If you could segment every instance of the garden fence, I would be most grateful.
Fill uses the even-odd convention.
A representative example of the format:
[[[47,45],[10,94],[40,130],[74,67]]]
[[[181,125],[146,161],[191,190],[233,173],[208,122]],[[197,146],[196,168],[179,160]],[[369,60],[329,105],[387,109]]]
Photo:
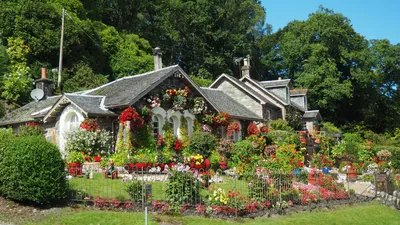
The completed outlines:
[[[211,206],[216,205],[233,207],[237,211],[255,204],[262,205],[266,207],[282,208],[292,205],[305,205],[322,201],[327,201],[347,198],[350,193],[349,188],[335,182],[336,178],[334,174],[329,176],[318,173],[313,174],[302,171],[297,171],[289,173],[284,173],[278,170],[271,172],[256,172],[251,174],[231,175],[219,172],[212,176],[208,182],[195,172],[196,179],[191,173],[181,173],[180,178],[173,180],[170,172],[143,169],[130,172],[119,167],[118,178],[113,180],[111,176],[104,176],[103,171],[92,171],[87,173],[83,170],[83,175],[74,177],[69,180],[69,199],[74,201],[93,202],[99,204],[106,202],[112,204],[119,205],[128,203],[137,207],[143,207],[151,205],[156,208],[166,204],[171,204],[187,206]]]

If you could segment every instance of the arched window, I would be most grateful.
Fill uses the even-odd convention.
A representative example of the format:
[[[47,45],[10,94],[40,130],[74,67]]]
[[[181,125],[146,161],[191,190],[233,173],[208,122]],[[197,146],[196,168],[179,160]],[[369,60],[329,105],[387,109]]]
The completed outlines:
[[[188,132],[187,133],[189,137],[193,132],[193,129],[194,123],[192,118],[188,117],[185,118],[187,122],[187,130]]]
[[[173,133],[174,136],[177,137],[179,136],[179,119],[175,116],[171,116],[168,121],[170,123]]]
[[[80,125],[79,119],[77,114],[75,113],[71,113],[69,116],[69,120],[67,122],[67,131],[71,132],[78,129]]]

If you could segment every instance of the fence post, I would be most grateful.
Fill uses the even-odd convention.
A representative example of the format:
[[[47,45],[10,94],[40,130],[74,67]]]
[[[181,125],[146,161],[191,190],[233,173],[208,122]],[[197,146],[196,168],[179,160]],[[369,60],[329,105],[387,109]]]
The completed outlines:
[[[282,212],[282,175],[280,169],[278,170],[279,176],[279,184],[278,182],[279,190],[279,195],[280,209]]]
[[[351,197],[350,194],[350,187],[349,182],[350,182],[348,174],[346,173],[347,187],[348,195],[349,199]]]
[[[236,219],[237,217],[237,213],[238,209],[237,204],[237,198],[236,191],[237,193],[236,182],[238,180],[236,180],[238,176],[237,177],[236,173],[235,171],[234,178],[234,186],[235,200],[235,209],[236,207],[235,214]]]
[[[377,187],[378,189],[377,184],[377,177],[375,169],[374,172],[374,182],[375,196],[374,196],[376,199],[377,195]]]
[[[147,207],[145,207],[145,225],[148,225],[148,216]]]
[[[145,198],[145,190],[146,192],[145,187],[144,180],[144,176],[143,169],[145,168],[142,168],[142,193],[141,191],[142,195],[142,208],[144,208],[145,202],[144,204]]]

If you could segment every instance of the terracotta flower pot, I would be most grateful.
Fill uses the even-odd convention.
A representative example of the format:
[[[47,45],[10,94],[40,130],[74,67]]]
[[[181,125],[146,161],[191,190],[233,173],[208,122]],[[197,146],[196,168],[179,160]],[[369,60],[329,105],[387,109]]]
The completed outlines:
[[[135,166],[138,170],[142,170],[142,169],[146,168],[147,164],[145,163],[136,163]]]
[[[355,168],[351,168],[347,171],[347,175],[349,179],[356,179],[357,177],[357,170]]]

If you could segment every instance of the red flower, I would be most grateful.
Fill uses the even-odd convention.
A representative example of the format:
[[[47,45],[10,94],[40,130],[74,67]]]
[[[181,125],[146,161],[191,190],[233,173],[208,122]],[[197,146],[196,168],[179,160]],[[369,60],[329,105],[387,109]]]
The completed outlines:
[[[269,130],[268,126],[264,125],[260,128],[260,131],[265,134],[266,134],[270,131]]]
[[[182,146],[182,142],[178,139],[176,139],[174,143],[174,149],[177,151],[181,150]]]
[[[260,132],[258,128],[254,122],[253,122],[251,123],[250,123],[247,129],[248,134],[251,135],[258,135]]]
[[[232,123],[231,123],[227,126],[226,130],[227,134],[228,137],[232,137],[235,132],[240,132],[240,127],[239,123],[235,122]]]
[[[97,121],[95,120],[97,119],[90,119],[86,118],[80,125],[80,127],[88,131],[97,131],[99,129],[99,125]]]
[[[101,162],[101,157],[99,156],[94,156],[93,158],[95,162]]]

